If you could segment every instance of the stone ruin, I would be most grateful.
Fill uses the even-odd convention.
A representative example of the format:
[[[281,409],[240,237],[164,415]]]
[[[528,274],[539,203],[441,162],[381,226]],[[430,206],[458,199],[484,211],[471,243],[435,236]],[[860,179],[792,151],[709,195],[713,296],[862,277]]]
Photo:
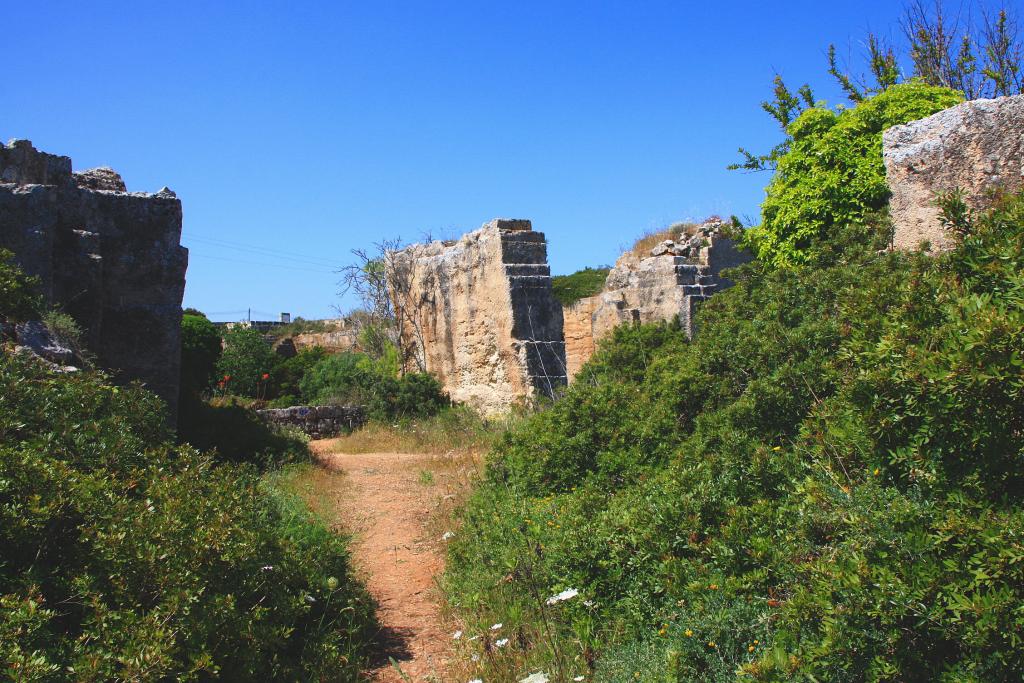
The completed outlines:
[[[419,366],[436,375],[452,398],[487,414],[503,413],[522,400],[537,396],[551,396],[567,382],[561,307],[553,295],[544,234],[533,231],[530,221],[497,219],[455,241],[436,241],[409,247],[395,254],[395,260],[408,275],[407,291],[408,306],[412,311],[405,333],[414,341]]]
[[[173,424],[179,389],[181,307],[188,251],[180,246],[182,215],[181,201],[166,187],[155,194],[128,192],[122,178],[108,167],[73,173],[71,159],[38,151],[26,140],[16,140],[0,147],[0,247],[11,250],[23,271],[40,279],[45,300],[73,317],[84,331],[84,345],[96,354],[98,362],[120,382],[139,380],[169,403]]]
[[[296,406],[285,408],[257,410],[257,414],[267,423],[276,426],[285,426],[298,429],[313,439],[331,438],[340,434],[350,432],[366,423],[367,418],[365,408],[361,406]]]
[[[694,315],[699,305],[715,293],[733,284],[721,275],[723,270],[741,265],[751,260],[753,255],[739,248],[735,240],[727,236],[727,225],[717,218],[701,224],[680,226],[680,233],[675,240],[666,240],[654,247],[647,256],[628,251],[621,256],[607,277],[603,291],[597,295],[580,300],[564,310],[568,374],[571,379],[593,353],[597,342],[620,324],[670,321],[677,317],[689,336],[695,333]]]
[[[963,191],[963,199],[971,209],[987,207],[993,191],[1017,192],[1024,188],[1024,95],[965,102],[920,120],[888,129],[883,135],[883,151],[887,180],[891,192],[890,211],[894,226],[894,247],[914,251],[924,242],[937,251],[953,248],[954,240],[941,221],[936,199],[939,194],[956,189]]]

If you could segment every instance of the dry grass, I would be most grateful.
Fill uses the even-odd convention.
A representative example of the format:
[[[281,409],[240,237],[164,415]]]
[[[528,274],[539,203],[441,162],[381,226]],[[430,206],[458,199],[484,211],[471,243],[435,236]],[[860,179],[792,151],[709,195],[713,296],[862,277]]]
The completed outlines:
[[[675,223],[665,228],[654,231],[650,231],[639,237],[630,249],[633,254],[639,258],[650,256],[650,251],[657,245],[666,240],[678,240],[680,234],[695,224],[688,223]]]
[[[337,438],[334,451],[350,453],[395,452],[424,453],[442,455],[455,453],[462,454],[481,454],[489,450],[494,441],[508,426],[506,421],[483,419],[469,409],[461,406],[446,410],[434,417],[415,420],[404,420],[393,423],[381,422],[372,422],[348,435]]]

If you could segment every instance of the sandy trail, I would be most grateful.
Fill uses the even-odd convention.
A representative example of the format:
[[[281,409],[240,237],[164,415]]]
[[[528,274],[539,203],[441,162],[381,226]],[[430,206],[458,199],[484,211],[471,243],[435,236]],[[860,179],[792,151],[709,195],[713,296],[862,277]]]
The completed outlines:
[[[433,471],[433,455],[398,453],[345,454],[333,452],[333,439],[311,442],[311,449],[320,463],[330,470],[345,475],[331,480],[326,493],[342,526],[353,535],[352,550],[355,564],[379,605],[378,617],[382,626],[379,655],[370,674],[370,680],[390,683],[404,680],[390,663],[391,658],[397,661],[403,673],[412,681],[444,681],[452,636],[443,629],[435,580],[440,576],[444,565],[440,539],[428,538],[430,515],[445,494],[443,486],[425,485],[420,480],[423,470]]]

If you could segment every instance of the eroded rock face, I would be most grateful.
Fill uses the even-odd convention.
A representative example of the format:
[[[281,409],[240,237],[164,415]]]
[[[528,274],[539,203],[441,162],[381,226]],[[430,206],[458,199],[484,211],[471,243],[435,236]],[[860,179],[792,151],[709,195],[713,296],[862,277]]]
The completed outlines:
[[[599,294],[579,301],[565,309],[566,327],[566,356],[571,359],[569,366],[570,380],[593,353],[597,342],[623,323],[646,323],[672,320],[677,317],[689,336],[695,332],[694,315],[700,303],[733,284],[721,275],[723,270],[741,265],[751,260],[753,254],[739,249],[735,241],[723,235],[724,224],[718,221],[710,221],[701,225],[689,227],[674,240],[667,240],[655,246],[647,257],[627,252],[620,257],[607,277],[603,291]]]
[[[412,246],[397,254],[411,272],[411,298],[415,311],[415,328],[407,333],[419,342],[420,361],[428,371],[434,373],[454,400],[466,403],[485,414],[501,414],[523,399],[537,395],[550,396],[567,381],[561,306],[553,296],[544,235],[533,231],[529,220],[497,219],[453,242],[435,242]]]
[[[271,424],[297,428],[313,439],[330,438],[352,430],[366,423],[366,412],[363,406],[296,406],[287,408],[258,410],[257,414],[265,421]]]
[[[1019,191],[1024,185],[1024,95],[986,100],[976,100],[960,104],[923,119],[888,129],[883,136],[883,151],[888,184],[891,191],[890,210],[895,227],[894,247],[913,251],[926,241],[933,250],[946,250],[955,243],[940,221],[940,211],[936,205],[936,195],[959,188],[966,203],[973,209],[984,208],[994,190]]]
[[[173,196],[126,192],[120,176],[108,168],[72,174],[71,159],[39,152],[27,141],[21,140],[0,146],[0,246],[11,250],[24,271],[41,279],[44,297],[73,317],[85,331],[84,344],[96,354],[99,364],[112,372],[117,381],[139,380],[169,403],[174,418],[178,397],[180,358],[180,318],[188,251],[179,245],[182,220],[181,202]]]

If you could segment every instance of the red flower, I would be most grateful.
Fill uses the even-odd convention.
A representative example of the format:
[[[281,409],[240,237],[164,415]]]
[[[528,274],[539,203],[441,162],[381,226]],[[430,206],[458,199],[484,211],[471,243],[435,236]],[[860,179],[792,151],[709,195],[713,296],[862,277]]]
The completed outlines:
[[[225,382],[229,381],[230,379],[230,375],[224,375],[223,380]]]
[[[269,379],[269,374],[267,373],[263,373],[261,377],[262,377],[263,380],[265,380]]]

